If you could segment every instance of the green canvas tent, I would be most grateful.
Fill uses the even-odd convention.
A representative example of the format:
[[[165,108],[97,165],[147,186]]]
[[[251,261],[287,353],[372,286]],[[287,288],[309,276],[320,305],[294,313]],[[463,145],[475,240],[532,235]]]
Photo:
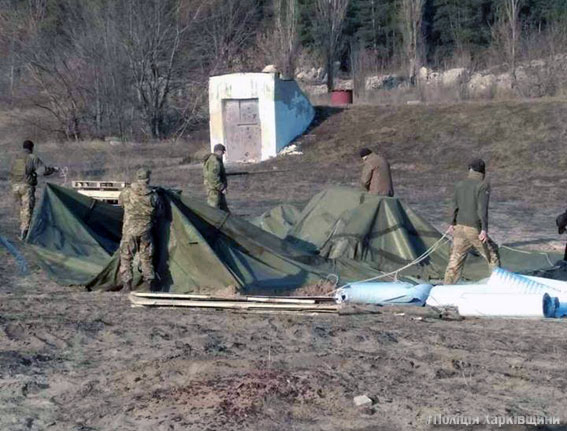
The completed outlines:
[[[412,262],[441,239],[441,233],[398,198],[380,197],[352,188],[336,187],[325,190],[314,196],[301,212],[295,212],[287,206],[276,207],[255,220],[256,224],[303,249],[332,259],[347,258],[363,262],[383,271],[393,271]],[[532,252],[502,246],[500,250],[503,267],[514,272],[528,273],[551,267],[562,255],[552,253]],[[442,279],[447,265],[450,251],[450,244],[448,240],[420,264],[403,271],[401,275],[430,279]],[[471,280],[478,280],[489,275],[488,266],[482,257],[472,254],[467,259],[463,278]]]
[[[339,274],[342,283],[375,276],[380,273],[365,264],[346,259],[327,259],[279,238],[241,219],[210,207],[195,199],[160,189],[159,193],[164,203],[165,211],[156,224],[155,265],[162,290],[180,293],[211,293],[232,286],[247,294],[289,294],[298,288],[313,285],[332,274]],[[59,186],[48,184],[35,214],[27,241],[39,258],[40,263],[52,278],[64,285],[84,285],[91,289],[112,289],[119,285],[119,258],[117,252],[121,235],[122,209],[95,200]],[[135,281],[139,282],[140,274],[136,273]]]

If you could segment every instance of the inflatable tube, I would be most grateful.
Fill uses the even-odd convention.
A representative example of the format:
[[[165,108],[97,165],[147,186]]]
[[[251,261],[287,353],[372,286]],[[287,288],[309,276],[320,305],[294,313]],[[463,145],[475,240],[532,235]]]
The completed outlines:
[[[562,291],[549,285],[543,284],[530,278],[499,268],[493,269],[493,271],[486,285],[494,290],[507,290],[525,294],[537,293],[554,292],[560,293]]]
[[[361,283],[352,283],[340,289],[336,292],[335,297],[338,303],[344,302],[374,304],[405,304],[424,305],[429,293],[433,286],[428,284],[414,285],[403,282],[363,282]]]
[[[567,282],[565,281],[546,278],[541,277],[527,276],[522,276],[526,278],[547,286],[554,289],[561,294],[567,296]]]
[[[506,294],[496,293],[484,293],[480,294],[470,293],[462,295],[457,304],[460,316],[511,317],[555,317],[559,302],[557,298],[553,298],[546,294],[518,294],[510,293]]]
[[[463,295],[468,294],[497,294],[495,293],[520,295],[527,294],[537,294],[542,295],[546,293],[553,297],[561,295],[565,286],[567,289],[567,283],[539,277],[530,277],[520,275],[498,268],[493,271],[491,276],[485,283],[449,285],[442,285],[433,287],[425,304],[432,306],[455,306],[460,303]]]

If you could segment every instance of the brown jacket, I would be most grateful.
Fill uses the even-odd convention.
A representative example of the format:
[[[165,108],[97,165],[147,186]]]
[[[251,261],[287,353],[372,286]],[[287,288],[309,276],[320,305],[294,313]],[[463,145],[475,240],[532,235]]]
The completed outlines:
[[[361,186],[370,193],[382,196],[394,197],[394,192],[389,163],[384,157],[375,153],[369,154],[364,162],[361,179]]]

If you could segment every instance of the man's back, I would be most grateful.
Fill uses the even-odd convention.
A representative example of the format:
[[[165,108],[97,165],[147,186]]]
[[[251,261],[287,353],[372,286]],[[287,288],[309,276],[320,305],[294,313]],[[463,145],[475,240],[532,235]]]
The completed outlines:
[[[471,171],[467,178],[457,183],[453,202],[454,220],[455,224],[478,228],[480,230],[487,230],[488,224],[488,205],[490,190],[489,184],[481,173]]]
[[[158,197],[155,191],[146,183],[136,182],[124,190],[119,197],[119,202],[124,209],[124,230],[131,230],[133,234],[140,234],[151,229],[156,210]]]
[[[222,160],[213,153],[208,155],[204,162],[203,167],[203,172],[204,184],[207,190],[213,190],[222,191],[226,186],[226,174]]]
[[[23,150],[13,159],[10,172],[10,180],[12,184],[24,184],[32,186],[37,186],[37,170],[44,165],[39,158],[29,151]]]
[[[367,156],[364,163],[361,180],[362,185],[370,193],[383,196],[394,196],[394,191],[390,168],[388,161],[382,156],[376,153],[372,153]]]

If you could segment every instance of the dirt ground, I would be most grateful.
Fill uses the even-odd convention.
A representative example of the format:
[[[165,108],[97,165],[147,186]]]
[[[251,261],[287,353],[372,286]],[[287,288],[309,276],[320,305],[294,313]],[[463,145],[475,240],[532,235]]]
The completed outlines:
[[[23,276],[14,258],[0,245],[0,430],[146,431],[217,430],[427,430],[436,417],[489,420],[535,416],[561,419],[567,425],[567,375],[565,365],[567,329],[565,321],[494,319],[441,320],[434,316],[378,310],[373,313],[336,315],[247,314],[233,312],[131,308],[125,295],[118,293],[90,293],[54,284],[39,270],[29,250],[16,240],[17,227],[7,181],[7,167],[15,146],[13,138],[0,140],[3,154],[0,160],[0,231],[28,260],[30,274]],[[454,180],[464,175],[463,167],[472,155],[484,155],[489,162],[493,187],[491,206],[491,235],[500,243],[512,243],[534,249],[562,249],[565,240],[557,235],[553,218],[567,206],[564,191],[565,148],[567,103],[557,100],[540,102],[392,108],[359,106],[344,110],[321,109],[315,126],[299,141],[304,156],[284,156],[255,166],[230,166],[229,170],[257,173],[230,177],[229,204],[237,215],[254,216],[282,202],[302,205],[314,194],[330,185],[355,185],[361,164],[355,154],[360,146],[378,144],[391,160],[397,195],[441,229]],[[188,164],[188,155],[196,160],[206,146],[206,132],[199,132],[187,143],[129,144],[111,148],[105,143],[58,144],[38,142],[39,153],[50,163],[69,167],[68,178],[54,178],[57,183],[88,177],[124,179],[139,166],[148,165],[154,169],[154,183],[181,188],[187,193],[203,196],[199,166]],[[447,426],[439,429],[529,429],[523,426]],[[365,394],[373,400],[372,406],[355,407],[353,397]],[[567,429],[563,424],[537,428],[551,430]],[[0,124],[4,138],[10,123]]]

